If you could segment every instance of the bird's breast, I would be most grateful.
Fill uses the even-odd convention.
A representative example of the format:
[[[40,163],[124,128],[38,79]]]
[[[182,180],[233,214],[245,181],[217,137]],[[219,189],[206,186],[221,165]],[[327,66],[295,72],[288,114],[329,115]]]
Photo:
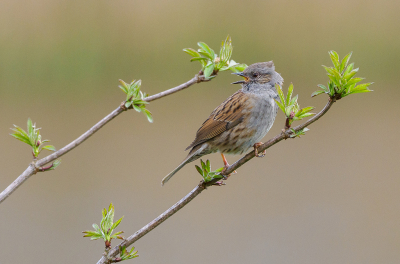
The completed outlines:
[[[273,98],[269,93],[265,95],[255,95],[254,101],[255,101],[250,117],[248,120],[247,126],[251,129],[253,127],[256,131],[253,137],[255,141],[253,144],[258,142],[265,136],[272,126],[274,122],[277,112],[277,106]]]

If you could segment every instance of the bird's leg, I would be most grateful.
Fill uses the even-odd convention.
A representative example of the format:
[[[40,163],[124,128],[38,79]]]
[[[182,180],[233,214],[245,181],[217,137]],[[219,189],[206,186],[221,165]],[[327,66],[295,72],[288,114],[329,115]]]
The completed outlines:
[[[261,157],[261,158],[265,156],[266,154],[266,150],[264,150],[261,154],[260,156],[257,149],[257,148],[261,146],[262,145],[264,144],[261,142],[257,142],[259,143],[256,143],[253,145],[255,154],[255,157]]]
[[[224,170],[222,172],[223,175],[224,173],[230,165],[229,164],[227,160],[226,159],[226,158],[222,152],[221,154],[224,164]],[[234,171],[232,171],[234,172],[230,174],[226,176],[226,179],[231,176],[231,174],[235,174],[238,172]]]

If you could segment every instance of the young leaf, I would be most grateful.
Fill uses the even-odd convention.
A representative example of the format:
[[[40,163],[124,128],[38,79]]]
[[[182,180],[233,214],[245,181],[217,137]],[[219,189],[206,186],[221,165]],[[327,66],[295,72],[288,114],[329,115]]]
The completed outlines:
[[[52,151],[56,151],[56,148],[55,147],[51,145],[46,145],[48,146],[43,146],[42,149],[44,149]]]
[[[210,56],[210,60],[211,58],[213,61],[214,57],[214,52],[212,50],[206,43],[202,42],[198,42],[198,46]]]
[[[186,48],[184,49],[183,50],[183,51],[190,55],[194,57],[200,57],[200,54],[195,50],[191,48]]]
[[[347,81],[348,81],[358,72],[359,68],[357,68],[353,70],[347,74],[344,75],[344,79]]]
[[[189,61],[206,61],[209,59],[202,57],[196,57],[194,58],[193,58]]]
[[[10,135],[19,140],[29,145],[31,145],[29,138],[25,137],[18,133],[13,133],[15,134],[10,134]]]
[[[232,59],[229,65],[228,69],[234,72],[243,72],[248,66],[245,64],[241,64],[235,63]]]
[[[201,162],[201,166],[204,172],[205,170],[206,172],[206,166],[202,159],[199,161]]]
[[[29,117],[27,123],[28,135],[32,135],[34,131],[33,125],[31,120]]]
[[[281,89],[280,85],[276,84],[275,87],[276,85],[276,89],[278,93],[278,95],[281,101],[282,105],[286,107],[286,104],[282,89]]]
[[[213,62],[209,62],[209,64],[205,67],[204,72],[204,76],[207,80],[210,77],[213,72],[215,66]]]
[[[349,74],[347,73],[351,72],[354,67],[354,63],[352,63],[348,66],[347,67],[345,71],[343,74],[344,75]]]
[[[291,100],[291,99],[293,92],[293,84],[291,83],[288,88],[288,90],[286,102],[290,102]]]
[[[331,58],[332,62],[337,70],[340,70],[340,66],[339,57],[337,53],[335,51],[331,50],[329,53],[329,54]]]
[[[213,61],[214,60],[213,55],[201,50],[199,50],[199,53],[208,59],[208,60]]]
[[[285,112],[285,106],[277,100],[275,99],[274,99],[277,104],[282,111]]]
[[[144,113],[145,113],[147,118],[150,123],[153,123],[153,118],[151,112],[146,109],[143,109]]]
[[[203,171],[199,166],[195,165],[196,170],[198,171],[201,176],[204,176]]]
[[[340,72],[344,72],[343,71],[347,66],[352,54],[352,52],[351,52],[345,56],[342,61],[340,67]]]
[[[320,94],[325,93],[325,91],[323,90],[319,90],[314,92],[311,94],[311,97],[314,97]]]

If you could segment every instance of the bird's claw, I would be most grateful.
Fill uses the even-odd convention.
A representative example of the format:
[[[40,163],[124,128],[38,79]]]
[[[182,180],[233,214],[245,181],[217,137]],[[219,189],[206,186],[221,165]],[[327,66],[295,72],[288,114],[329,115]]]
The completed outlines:
[[[226,170],[228,169],[229,165],[227,166],[225,166],[223,172],[222,170],[221,175],[225,181],[226,180],[232,175],[235,174],[237,174],[237,171],[235,170],[229,174],[227,175],[225,175]]]
[[[253,147],[254,147],[255,157],[259,157],[261,158],[265,156],[266,154],[266,150],[265,150],[260,154],[259,155],[258,148],[259,147],[264,144],[261,142],[258,143],[255,143]]]

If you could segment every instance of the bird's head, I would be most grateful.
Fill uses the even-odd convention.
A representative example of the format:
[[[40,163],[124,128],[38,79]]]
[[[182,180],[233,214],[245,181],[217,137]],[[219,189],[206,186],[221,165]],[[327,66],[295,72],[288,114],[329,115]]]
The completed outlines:
[[[259,83],[266,83],[270,82],[273,78],[275,73],[275,68],[272,60],[268,62],[265,62],[255,63],[247,67],[243,72],[233,73],[234,74],[240,76],[244,78],[244,80],[243,80],[231,83],[233,84],[238,84]]]

